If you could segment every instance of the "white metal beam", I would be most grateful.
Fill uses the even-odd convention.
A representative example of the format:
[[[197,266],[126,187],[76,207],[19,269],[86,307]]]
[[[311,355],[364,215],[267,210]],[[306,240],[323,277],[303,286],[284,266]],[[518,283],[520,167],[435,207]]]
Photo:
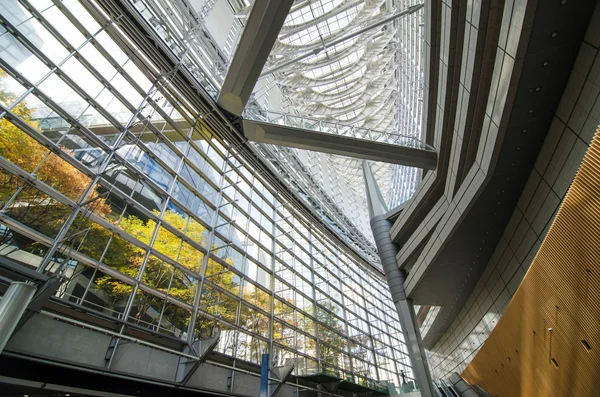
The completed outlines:
[[[266,143],[351,157],[416,167],[430,170],[435,169],[437,162],[437,155],[435,151],[416,148],[381,142],[303,129],[256,121],[243,120],[244,136],[254,142]]]
[[[240,117],[251,94],[281,29],[292,5],[294,0],[256,0],[251,11],[237,48],[231,62],[217,102],[225,110]]]

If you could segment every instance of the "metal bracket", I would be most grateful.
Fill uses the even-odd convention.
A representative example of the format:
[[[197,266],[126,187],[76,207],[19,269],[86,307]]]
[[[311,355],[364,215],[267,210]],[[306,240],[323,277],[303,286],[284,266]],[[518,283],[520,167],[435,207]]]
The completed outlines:
[[[233,389],[233,383],[234,371],[231,369],[229,369],[227,379],[227,391],[231,393]]]
[[[114,351],[116,347],[118,338],[115,336],[113,336],[110,342],[105,355],[105,361],[109,362],[111,359],[114,353]]]
[[[329,382],[318,384],[317,387],[319,389],[323,389],[327,392],[332,394],[336,392],[341,382],[342,381],[338,380],[336,381]]]
[[[279,380],[275,382],[270,382],[270,386],[274,386],[276,387],[270,388],[270,392],[269,397],[275,397],[281,388],[286,382],[289,377],[293,371],[295,365],[290,365],[286,366],[276,367],[270,371],[273,376]]]
[[[192,354],[197,354],[198,358],[197,360],[192,360],[185,358],[180,358],[176,376],[176,380],[180,385],[185,385],[198,368],[206,359],[209,353],[211,353],[217,345],[219,341],[219,335],[218,335],[202,340],[195,341],[191,346],[187,346],[184,350],[185,353]]]

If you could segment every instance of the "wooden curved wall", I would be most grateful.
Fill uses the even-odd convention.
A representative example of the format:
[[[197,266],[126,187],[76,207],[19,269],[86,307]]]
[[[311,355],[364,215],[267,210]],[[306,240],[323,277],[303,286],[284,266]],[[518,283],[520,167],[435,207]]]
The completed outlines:
[[[579,396],[600,396],[600,133],[599,129],[548,233],[524,279],[498,323],[479,352],[462,375],[468,382],[479,385],[494,396]]]

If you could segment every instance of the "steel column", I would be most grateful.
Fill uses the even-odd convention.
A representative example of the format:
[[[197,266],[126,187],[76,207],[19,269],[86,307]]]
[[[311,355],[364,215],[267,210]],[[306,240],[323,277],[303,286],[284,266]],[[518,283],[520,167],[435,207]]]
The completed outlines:
[[[384,216],[387,209],[370,168],[367,163],[363,161],[363,169],[367,194],[368,205],[371,218],[370,223],[377,249],[397,312],[408,350],[415,378],[423,397],[432,397],[436,396],[433,386],[415,315],[412,301],[407,298],[404,287],[406,273],[399,269],[396,257],[400,248],[392,242],[390,231],[393,224]]]

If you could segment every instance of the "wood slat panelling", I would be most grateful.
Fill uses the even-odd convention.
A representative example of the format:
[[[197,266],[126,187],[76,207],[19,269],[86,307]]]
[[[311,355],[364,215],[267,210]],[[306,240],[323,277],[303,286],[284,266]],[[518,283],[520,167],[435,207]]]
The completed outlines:
[[[548,233],[526,275],[500,320],[478,353],[462,375],[468,382],[479,385],[494,396],[510,397],[517,396],[600,396],[600,133],[599,129]]]

